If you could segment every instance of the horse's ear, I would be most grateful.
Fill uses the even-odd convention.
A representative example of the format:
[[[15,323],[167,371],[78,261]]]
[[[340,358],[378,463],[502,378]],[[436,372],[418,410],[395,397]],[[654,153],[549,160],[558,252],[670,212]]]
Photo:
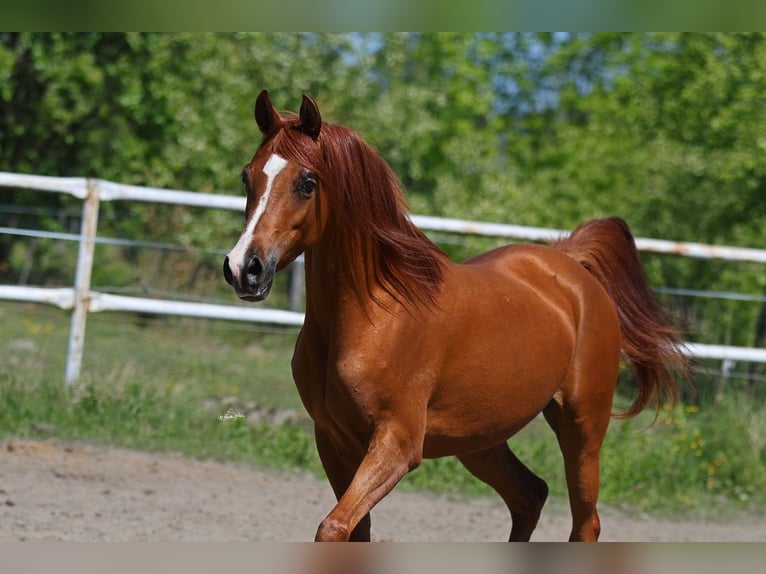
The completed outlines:
[[[255,103],[254,112],[255,119],[260,130],[265,135],[281,122],[281,118],[271,102],[269,94],[267,90],[263,90],[258,95]]]
[[[319,110],[315,101],[310,97],[304,94],[300,110],[300,114],[301,129],[314,140],[318,138],[321,128],[322,122]]]

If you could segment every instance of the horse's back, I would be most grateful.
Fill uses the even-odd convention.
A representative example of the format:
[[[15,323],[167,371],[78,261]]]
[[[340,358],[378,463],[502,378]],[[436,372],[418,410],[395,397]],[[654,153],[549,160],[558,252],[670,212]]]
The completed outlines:
[[[545,298],[552,301],[557,300],[560,304],[575,305],[579,313],[586,312],[591,308],[614,308],[613,302],[598,280],[582,265],[561,250],[547,245],[529,244],[514,244],[500,247],[477,255],[468,259],[458,266],[469,280],[481,278],[496,286],[499,291],[523,287],[534,292],[537,297]]]
[[[505,245],[476,255],[462,262],[459,266],[471,270],[492,272],[505,274],[509,280],[520,279],[529,279],[532,274],[557,275],[563,275],[572,280],[576,277],[582,277],[583,272],[588,273],[576,261],[559,250],[547,245],[524,243]]]

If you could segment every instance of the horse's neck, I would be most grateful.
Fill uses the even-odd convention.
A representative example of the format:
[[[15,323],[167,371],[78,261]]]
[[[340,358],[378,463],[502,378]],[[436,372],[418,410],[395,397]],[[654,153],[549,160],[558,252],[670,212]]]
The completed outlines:
[[[348,274],[344,272],[344,266],[351,263],[340,259],[330,246],[320,242],[320,244],[306,251],[305,256],[306,296],[306,310],[308,318],[324,323],[331,323],[335,321],[343,320],[350,314],[364,313],[365,304],[373,305],[372,300],[363,303],[354,288],[350,283]],[[362,273],[372,273],[371,268],[365,268]]]
[[[307,314],[320,317],[324,320],[328,317],[340,313],[343,303],[351,293],[351,289],[340,267],[341,263],[323,244],[305,251],[306,301]]]

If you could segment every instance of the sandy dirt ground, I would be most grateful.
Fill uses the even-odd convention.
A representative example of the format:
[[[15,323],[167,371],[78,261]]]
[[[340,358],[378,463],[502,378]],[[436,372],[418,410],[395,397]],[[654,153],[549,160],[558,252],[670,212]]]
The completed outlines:
[[[328,485],[309,476],[265,471],[245,466],[196,461],[176,455],[146,453],[106,447],[47,441],[10,440],[0,443],[0,541],[174,542],[179,541],[309,541],[334,500]],[[509,533],[509,518],[500,498],[472,499],[417,494],[394,491],[373,510],[373,539],[379,541],[445,542],[454,541],[502,541]],[[674,522],[627,514],[602,507],[602,541],[766,541],[766,517],[719,523]],[[566,507],[555,503],[544,510],[533,541],[561,541],[567,538],[570,525]]]

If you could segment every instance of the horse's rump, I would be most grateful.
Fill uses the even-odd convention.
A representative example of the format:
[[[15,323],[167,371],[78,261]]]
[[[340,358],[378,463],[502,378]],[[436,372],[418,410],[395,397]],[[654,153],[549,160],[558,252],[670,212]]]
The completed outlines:
[[[667,313],[657,302],[639,258],[632,233],[624,220],[614,217],[589,221],[578,226],[571,235],[552,243],[553,247],[565,253],[577,261],[599,281],[615,303],[620,323],[625,358],[637,377],[640,392],[628,410],[615,414],[619,419],[638,415],[655,396],[658,410],[665,398],[674,404],[679,396],[675,375],[690,381],[690,367],[682,348],[678,330],[674,327]]]

